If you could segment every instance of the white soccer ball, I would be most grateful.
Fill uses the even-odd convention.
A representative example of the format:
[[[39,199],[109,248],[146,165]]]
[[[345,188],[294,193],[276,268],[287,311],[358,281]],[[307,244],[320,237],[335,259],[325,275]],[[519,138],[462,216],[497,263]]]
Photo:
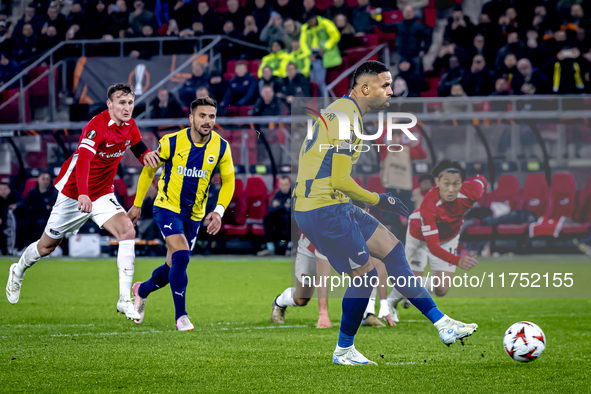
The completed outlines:
[[[538,358],[544,350],[546,346],[546,337],[541,328],[532,322],[521,321],[510,326],[505,333],[503,341],[504,348],[507,354],[516,361],[525,362],[531,362]]]

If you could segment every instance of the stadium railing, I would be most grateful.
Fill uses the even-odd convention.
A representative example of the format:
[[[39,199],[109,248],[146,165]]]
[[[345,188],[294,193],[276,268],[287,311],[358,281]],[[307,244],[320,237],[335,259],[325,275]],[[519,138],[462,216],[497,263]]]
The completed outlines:
[[[58,60],[56,58],[67,49],[80,49],[76,53],[80,56],[86,56],[88,44],[93,46],[100,45],[111,46],[115,44],[119,45],[119,57],[124,57],[124,48],[126,44],[153,42],[159,42],[159,55],[163,54],[164,43],[195,43],[193,59],[202,54],[207,54],[210,63],[221,67],[221,54],[214,52],[214,47],[222,41],[225,40],[256,49],[267,49],[266,47],[252,44],[226,36],[214,35],[206,35],[198,37],[189,37],[185,38],[171,37],[132,38],[116,39],[109,41],[104,41],[100,39],[92,39],[63,41],[40,56],[13,78],[0,87],[0,98],[12,88],[18,86],[18,93],[10,96],[6,101],[0,103],[0,112],[16,100],[18,104],[18,115],[19,123],[27,123],[27,113],[26,92],[34,85],[38,83],[46,77],[61,72],[61,91],[66,92],[67,75],[66,62],[73,59],[69,57]],[[56,78],[48,78],[49,117],[50,121],[56,120],[57,106]],[[171,73],[168,79],[159,83],[152,87],[149,92],[153,93],[173,76],[183,71],[192,62],[186,62]],[[48,64],[48,68],[43,73],[27,83],[27,79],[32,70],[44,64]],[[145,94],[144,99],[149,97]]]

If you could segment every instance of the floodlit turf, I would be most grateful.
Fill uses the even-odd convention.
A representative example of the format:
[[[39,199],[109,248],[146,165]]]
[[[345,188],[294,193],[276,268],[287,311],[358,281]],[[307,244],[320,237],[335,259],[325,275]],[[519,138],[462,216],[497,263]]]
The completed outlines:
[[[168,287],[151,295],[147,302],[145,323],[136,325],[115,313],[118,290],[117,270],[114,259],[86,261],[43,260],[27,273],[19,303],[11,306],[3,296],[0,302],[0,392],[152,392],[156,393],[205,392],[348,392],[432,393],[461,392],[481,393],[506,392],[590,392],[589,377],[591,370],[591,299],[478,299],[444,298],[436,300],[443,311],[458,319],[479,324],[481,329],[462,346],[458,343],[448,348],[442,344],[434,328],[415,309],[401,310],[401,323],[396,327],[378,329],[361,327],[355,345],[367,357],[377,362],[378,366],[354,367],[334,366],[331,359],[338,333],[341,300],[331,299],[329,305],[333,329],[315,329],[318,309],[315,299],[307,308],[288,308],[285,327],[269,324],[272,299],[290,284],[290,262],[285,259],[261,259],[238,257],[204,259],[194,255],[189,267],[188,310],[197,331],[186,333],[175,332],[172,298]],[[501,348],[504,330],[519,320],[532,320],[543,329],[548,339],[546,350],[537,361],[525,365],[511,360]],[[145,280],[161,260],[137,259],[135,280]],[[0,262],[0,284],[4,288],[11,260],[3,258]],[[580,256],[578,264],[591,263]],[[494,264],[493,258],[484,262]]]

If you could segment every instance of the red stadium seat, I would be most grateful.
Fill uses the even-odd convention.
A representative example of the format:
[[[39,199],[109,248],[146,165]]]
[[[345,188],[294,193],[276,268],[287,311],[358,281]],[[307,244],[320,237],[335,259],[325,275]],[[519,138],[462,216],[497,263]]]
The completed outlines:
[[[367,190],[371,192],[374,192],[380,194],[385,193],[386,191],[380,179],[379,175],[371,175],[368,180],[367,185]]]
[[[565,217],[572,218],[576,204],[576,195],[577,191],[576,187],[576,183],[571,173],[567,172],[558,172],[553,176],[551,190],[553,194],[554,205],[549,217],[551,219],[558,219],[563,216]]]
[[[551,192],[549,188],[544,174],[539,173],[528,175],[524,186],[520,194],[524,202],[523,208],[533,213],[538,218],[545,217],[543,216],[549,214],[548,210],[552,208],[551,202],[552,200]],[[497,233],[504,235],[509,235],[524,234],[529,226],[528,224],[508,225],[506,224],[497,225]]]
[[[333,4],[333,1],[331,0],[317,0],[315,1],[315,5],[319,10],[323,11],[326,10],[329,6]]]
[[[423,9],[424,16],[423,20],[425,24],[433,28],[435,28],[436,24],[436,14],[437,10],[435,8],[427,7]]]
[[[31,190],[37,185],[37,178],[30,178],[26,180],[25,187],[22,193],[21,198],[24,199],[30,191]]]
[[[395,49],[395,43],[396,33],[386,33],[382,31],[376,26],[374,26],[374,30],[378,37],[379,43],[387,42],[390,49],[393,50]]]
[[[347,56],[343,57],[343,62],[340,66],[334,67],[327,69],[327,75],[326,77],[327,85],[333,81],[345,71],[349,66],[349,62]],[[348,78],[343,78],[335,87],[334,85],[333,91],[336,97],[340,97],[349,93],[349,83]]]
[[[239,106],[238,109],[238,116],[250,116],[252,115],[252,111],[254,107],[255,106],[249,105],[251,106]]]
[[[476,236],[482,236],[484,235],[489,236],[493,234],[493,230],[492,226],[482,226],[478,224],[476,225],[472,225],[467,227],[465,231],[466,236],[467,235]]]
[[[31,105],[41,107],[49,105],[49,75],[45,75],[41,80],[30,86],[29,90],[29,101]],[[49,70],[49,66],[42,66],[31,69],[28,74],[30,82],[42,75],[45,71]],[[58,86],[58,71],[57,67],[54,71],[54,76],[56,92],[56,105],[59,105]]]
[[[250,63],[249,72],[253,75],[258,78],[257,76],[258,74],[258,70],[262,61],[261,59],[256,59],[258,60],[252,60]]]
[[[391,10],[389,11],[382,11],[382,23],[386,25],[392,24],[400,22],[404,19],[403,14],[401,10]]]
[[[225,214],[223,219],[225,224],[232,224],[241,225],[246,222],[246,215],[247,201],[243,181],[240,179],[235,179],[235,188],[233,196],[231,201]]]
[[[575,210],[573,214],[573,218],[576,222],[581,223],[587,223],[591,222],[591,177],[590,175],[586,186],[578,192],[577,197],[577,202]]]
[[[225,130],[223,136],[230,145],[234,156],[234,163],[240,163],[247,159],[249,163],[257,163],[257,135],[256,130],[252,129],[247,130],[243,129],[234,129],[232,130]],[[247,158],[241,157],[243,145],[245,146],[248,154]]]
[[[234,236],[246,235],[248,232],[248,227],[245,223],[246,221],[247,199],[244,188],[244,182],[240,179],[235,179],[235,190],[231,201],[224,215],[222,229],[223,233],[227,235]]]
[[[421,93],[422,98],[423,97],[437,97],[438,95],[437,91],[440,83],[441,77],[428,77],[425,79],[427,83],[428,89],[427,91]]]
[[[311,82],[310,87],[311,87],[310,92],[311,93],[311,97],[318,97],[318,87],[317,83],[313,82]]]
[[[550,189],[552,197],[551,205],[548,212],[544,217],[542,222],[532,226],[530,235],[534,237],[545,236],[552,236],[557,237],[561,229],[566,218],[571,218],[573,214],[576,202],[576,184],[572,174],[565,172],[559,172],[554,175],[552,179],[552,185]]]
[[[238,107],[236,106],[228,106],[226,107],[227,115],[230,116],[236,116],[238,113]]]
[[[233,74],[235,74],[235,67],[237,62],[242,62],[246,63],[247,69],[248,71],[250,68],[250,64],[251,62],[247,60],[229,60],[226,64],[226,73]]]
[[[361,60],[365,56],[375,47],[356,47],[345,50],[346,55],[349,60],[350,64],[354,64]],[[366,60],[378,60],[377,52],[371,57]]]
[[[503,202],[508,201],[512,210],[520,209],[521,200],[519,197],[519,183],[517,179],[514,175],[501,175],[498,180],[496,189],[494,190],[485,197],[483,205],[489,207],[492,202]]]
[[[551,198],[549,188],[544,174],[540,173],[536,174],[529,174],[522,190],[522,194],[524,201],[524,209],[534,213],[537,218],[542,217],[550,213],[547,209],[552,208],[549,201]]]
[[[254,235],[260,236],[264,236],[265,234],[264,230],[264,226],[260,224],[253,224],[251,227],[251,233]]]
[[[267,188],[262,177],[258,175],[254,175],[248,179],[246,187],[246,192],[248,207],[247,205],[246,222],[248,224],[262,224],[263,218],[267,214],[268,200],[268,193]]]
[[[0,111],[0,123],[19,123],[19,98],[17,97],[8,104],[2,109]],[[30,106],[28,105],[29,99],[29,90],[25,90],[24,96],[25,108],[25,122],[30,122]],[[19,94],[20,89],[9,89],[3,92],[3,96],[0,105],[12,97]]]

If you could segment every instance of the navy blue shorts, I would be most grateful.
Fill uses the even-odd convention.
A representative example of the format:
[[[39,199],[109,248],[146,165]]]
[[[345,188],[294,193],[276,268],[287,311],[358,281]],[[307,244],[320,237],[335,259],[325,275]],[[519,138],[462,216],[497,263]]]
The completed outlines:
[[[367,263],[369,256],[369,252],[366,242],[373,234],[380,223],[376,219],[351,203],[327,206],[306,212],[295,212],[295,219],[302,232],[319,251],[326,256],[332,267],[340,274],[359,267]]]
[[[192,250],[196,242],[198,231],[200,227],[201,221],[194,221],[189,218],[186,218],[175,212],[160,207],[154,206],[153,211],[154,219],[164,238],[165,238],[171,235],[179,234],[183,234],[190,245],[190,249]]]

